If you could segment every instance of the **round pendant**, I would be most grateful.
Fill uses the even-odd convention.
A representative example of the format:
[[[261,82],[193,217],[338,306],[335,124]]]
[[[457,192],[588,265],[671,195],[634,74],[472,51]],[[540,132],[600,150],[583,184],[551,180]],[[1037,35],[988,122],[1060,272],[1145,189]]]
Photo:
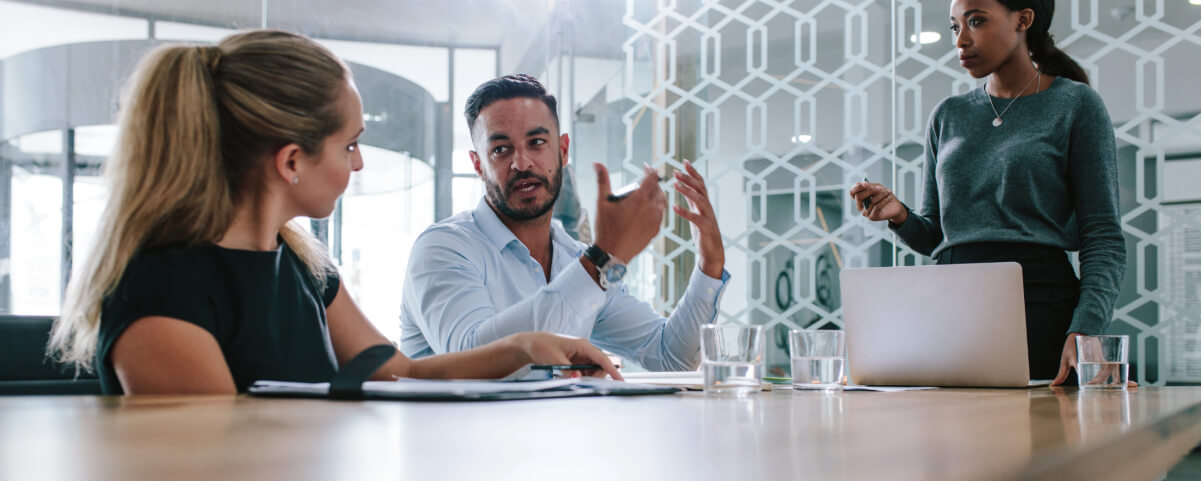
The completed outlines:
[[[997,116],[992,122],[993,127],[997,127],[1001,126],[1003,122],[1001,118]]]

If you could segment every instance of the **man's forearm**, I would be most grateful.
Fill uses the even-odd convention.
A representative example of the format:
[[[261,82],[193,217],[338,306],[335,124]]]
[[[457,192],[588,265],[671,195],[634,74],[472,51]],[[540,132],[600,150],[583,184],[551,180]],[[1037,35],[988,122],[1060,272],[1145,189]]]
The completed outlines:
[[[700,332],[701,326],[715,321],[720,300],[729,277],[728,273],[723,270],[716,277],[702,271],[693,274],[686,293],[668,319],[663,330],[662,346],[663,354],[662,359],[662,370],[694,370],[699,366]]]

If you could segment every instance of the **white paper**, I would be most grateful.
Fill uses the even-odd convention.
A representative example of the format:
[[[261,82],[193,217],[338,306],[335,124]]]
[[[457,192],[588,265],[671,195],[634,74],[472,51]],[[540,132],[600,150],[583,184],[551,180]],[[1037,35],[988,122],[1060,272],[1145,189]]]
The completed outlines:
[[[366,381],[361,388],[365,393],[387,397],[402,397],[406,395],[424,395],[467,396],[503,393],[534,392],[552,390],[568,386],[576,386],[582,389],[589,389],[607,393],[617,393],[659,387],[646,384],[638,384],[593,377],[563,378],[541,381],[456,380],[399,379],[394,381]],[[329,383],[305,383],[278,381],[257,381],[252,387],[253,392],[261,394],[303,394],[326,396],[329,392]]]
[[[491,380],[430,380],[405,378],[392,381],[364,381],[362,388],[364,392],[398,394],[438,394],[455,395],[488,394],[507,392],[535,392],[579,383],[579,379],[568,378],[525,382],[502,382]],[[329,391],[329,383],[304,383],[277,381],[257,381],[254,386],[257,392],[266,393],[297,393],[326,395]]]
[[[676,386],[702,386],[704,381],[703,373],[696,371],[685,371],[683,372],[648,372],[626,373],[622,374],[627,382],[634,382],[648,384]]]
[[[937,389],[937,387],[931,386],[875,386],[853,385],[848,385],[843,388],[844,391],[867,391],[892,392]]]

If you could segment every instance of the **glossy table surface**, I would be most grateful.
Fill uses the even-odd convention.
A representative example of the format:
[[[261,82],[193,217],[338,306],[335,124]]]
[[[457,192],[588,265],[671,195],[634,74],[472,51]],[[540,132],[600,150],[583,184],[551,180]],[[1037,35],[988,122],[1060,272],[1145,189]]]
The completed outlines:
[[[639,397],[583,398],[473,403],[303,400],[210,396],[164,397],[0,397],[0,479],[801,479],[988,480],[1019,479],[1157,479],[1201,440],[1201,388],[1140,388],[1125,392],[1078,392],[1075,388],[1031,390],[946,389],[889,393],[849,392],[834,395],[787,391],[761,392],[742,399],[692,393]]]

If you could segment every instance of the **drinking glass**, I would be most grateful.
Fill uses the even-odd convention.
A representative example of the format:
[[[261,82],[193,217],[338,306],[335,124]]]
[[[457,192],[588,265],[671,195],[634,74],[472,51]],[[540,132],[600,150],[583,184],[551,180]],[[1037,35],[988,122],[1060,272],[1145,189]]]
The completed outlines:
[[[1129,335],[1109,335],[1087,336],[1082,335],[1076,338],[1077,350],[1077,373],[1080,389],[1100,389],[1125,390],[1127,386],[1129,365],[1128,360],[1128,351]]]
[[[704,325],[701,330],[702,365],[704,373],[704,389],[706,393],[743,395],[761,390],[764,365],[764,332],[762,326],[728,325]]]
[[[841,390],[846,346],[844,332],[840,330],[791,330],[789,338],[789,342],[793,385],[795,389],[822,390]]]

